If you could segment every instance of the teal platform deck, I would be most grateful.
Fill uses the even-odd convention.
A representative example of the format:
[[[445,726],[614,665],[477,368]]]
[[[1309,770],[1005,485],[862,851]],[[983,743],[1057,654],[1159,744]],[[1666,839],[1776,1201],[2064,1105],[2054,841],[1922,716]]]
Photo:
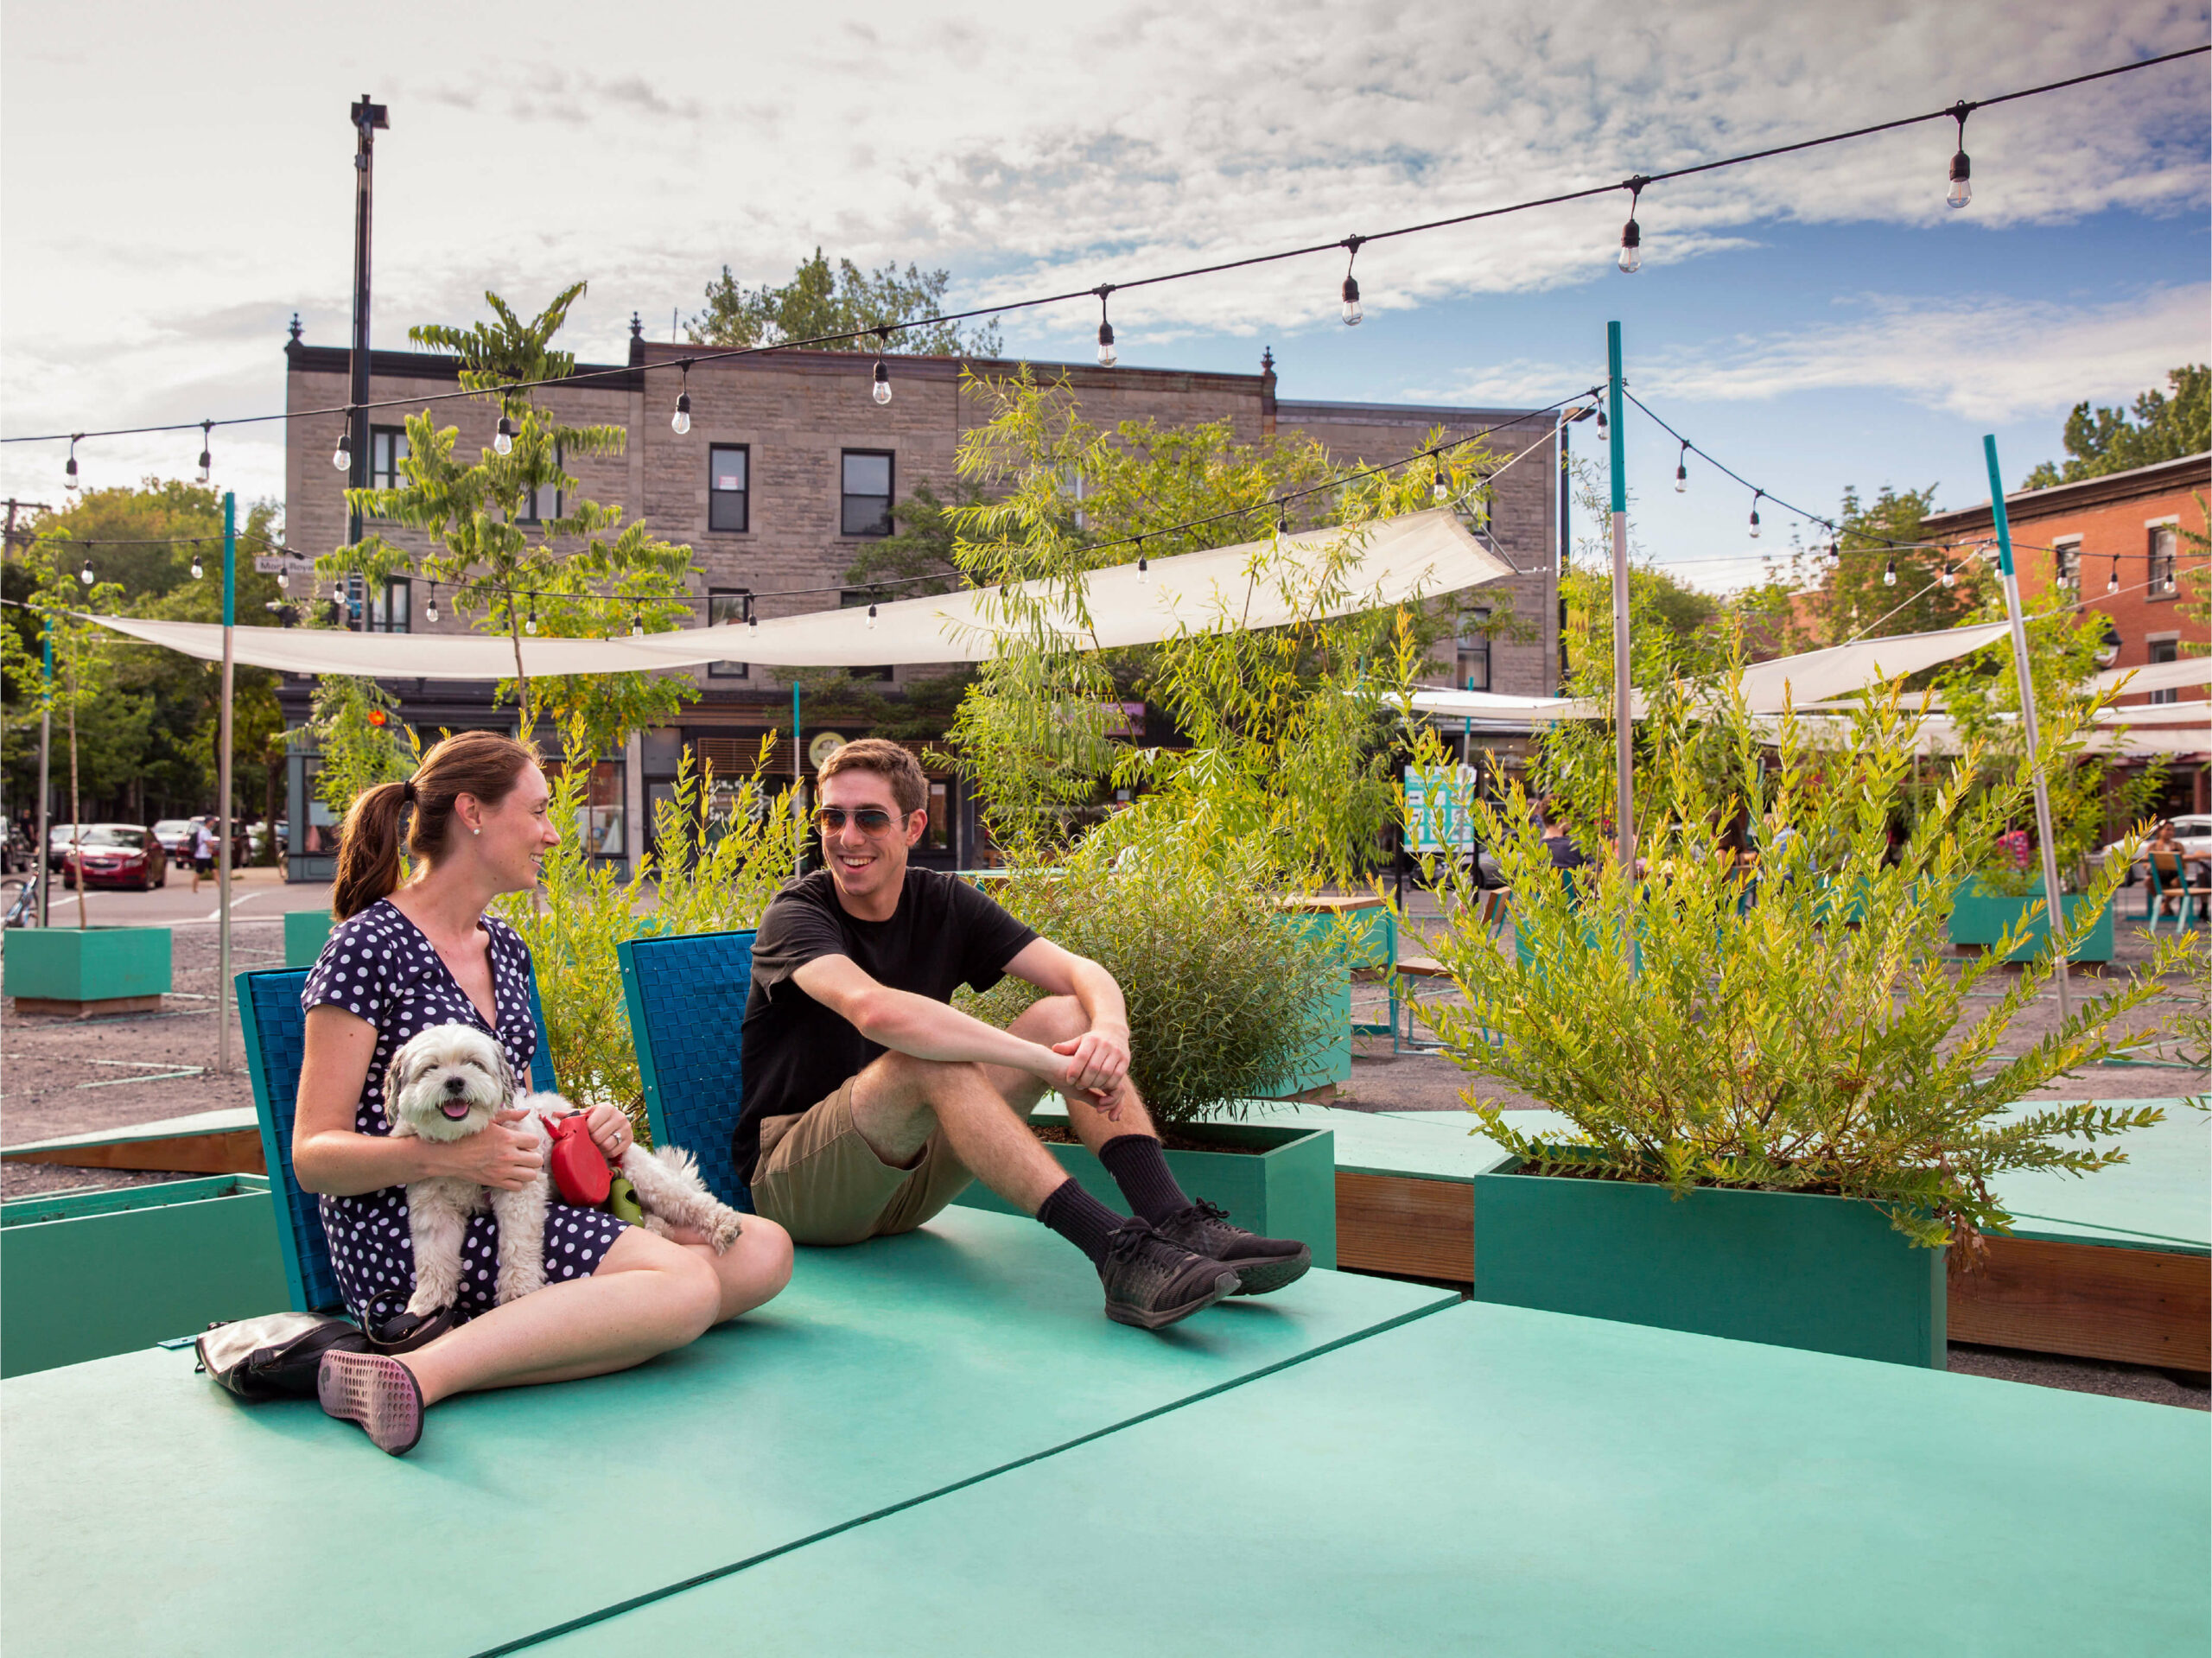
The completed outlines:
[[[2203,1413],[1498,1306],[1469,1303],[551,1641],[552,1652],[749,1650],[764,1653],[1035,1654],[1721,1654],[2201,1655],[2212,1641],[2212,1439]]]
[[[463,1397],[437,1408],[416,1452],[389,1459],[308,1401],[244,1406],[195,1375],[190,1350],[148,1350],[0,1383],[9,1469],[0,1498],[9,1654],[231,1652],[242,1629],[311,1631],[315,1651],[474,1653],[789,1547],[1454,1304],[1450,1293],[1317,1272],[1283,1294],[1230,1302],[1159,1336],[1108,1323],[1088,1264],[1035,1223],[956,1208],[918,1233],[853,1249],[803,1251],[791,1288],[767,1308],[636,1371],[560,1387]]]

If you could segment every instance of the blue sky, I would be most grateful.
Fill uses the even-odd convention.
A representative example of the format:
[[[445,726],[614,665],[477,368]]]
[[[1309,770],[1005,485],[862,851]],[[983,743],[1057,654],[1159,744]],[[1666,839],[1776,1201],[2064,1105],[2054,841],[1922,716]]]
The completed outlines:
[[[725,261],[747,282],[781,279],[809,250],[951,268],[957,302],[984,303],[1376,229],[1694,162],[2203,42],[2205,7],[2128,0],[2091,10],[2045,0],[1788,9],[1745,3],[1644,7],[1557,0],[1539,10],[1232,1],[1199,10],[1106,3],[1062,17],[1006,0],[960,7],[858,2],[820,16],[750,3],[481,9],[390,0],[375,26],[256,0],[208,13],[129,1],[59,10],[9,0],[0,81],[0,176],[10,217],[0,252],[0,425],[9,433],[257,413],[281,406],[283,325],[297,309],[312,342],[344,341],[351,238],[350,100],[368,87],[393,111],[378,150],[376,336],[395,345],[410,322],[474,319],[487,287],[531,305],[576,276],[593,283],[566,341],[586,358],[618,359],[633,308],[661,334]],[[1643,197],[1644,270],[1613,270],[1624,195],[1367,247],[1358,259],[1368,320],[1355,331],[1335,321],[1338,256],[1116,297],[1124,362],[1249,370],[1272,344],[1287,397],[1544,403],[1602,375],[1605,321],[1624,322],[1631,383],[1695,441],[1776,493],[1827,512],[1845,486],[1936,486],[1946,505],[1984,498],[1980,435],[1997,433],[2010,483],[2059,450],[2059,426],[2077,398],[2123,402],[2178,363],[2212,357],[2207,244],[2212,99],[2204,59],[1976,114],[1967,125],[1976,199],[1961,213],[1944,207],[1948,122],[1655,187]],[[1728,585],[1786,537],[1786,513],[1746,540],[1747,496],[1695,467],[1688,494],[1672,492],[1674,444],[1638,421],[1630,427],[1638,544],[1702,583]],[[91,483],[189,473],[198,434],[87,443],[79,456]],[[274,427],[217,433],[218,479],[247,495],[281,492],[282,448]],[[1087,357],[1094,308],[1009,318],[1008,347],[1043,357]],[[56,499],[61,452],[0,449],[0,489]]]

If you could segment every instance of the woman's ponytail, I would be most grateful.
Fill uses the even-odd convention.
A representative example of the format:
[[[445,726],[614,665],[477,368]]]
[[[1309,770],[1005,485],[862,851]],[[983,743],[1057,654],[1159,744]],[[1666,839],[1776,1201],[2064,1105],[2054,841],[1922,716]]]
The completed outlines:
[[[358,795],[343,823],[333,891],[333,913],[341,924],[395,891],[400,886],[403,821],[406,828],[405,850],[418,859],[433,862],[446,846],[456,801],[466,793],[486,808],[498,806],[538,758],[535,748],[496,733],[473,730],[444,738],[425,753],[412,778],[375,785]]]
[[[342,828],[332,897],[334,918],[344,922],[397,889],[401,877],[401,823],[413,790],[412,783],[389,782],[378,785],[359,794],[346,816]]]

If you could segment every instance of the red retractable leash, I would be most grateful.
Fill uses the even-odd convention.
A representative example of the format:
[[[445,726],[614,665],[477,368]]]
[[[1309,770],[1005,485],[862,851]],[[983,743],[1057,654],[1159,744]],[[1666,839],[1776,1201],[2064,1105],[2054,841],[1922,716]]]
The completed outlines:
[[[550,1170],[563,1200],[573,1205],[595,1208],[607,1202],[614,1176],[604,1155],[588,1132],[588,1118],[582,1113],[556,1119],[540,1113],[552,1136],[550,1154]]]

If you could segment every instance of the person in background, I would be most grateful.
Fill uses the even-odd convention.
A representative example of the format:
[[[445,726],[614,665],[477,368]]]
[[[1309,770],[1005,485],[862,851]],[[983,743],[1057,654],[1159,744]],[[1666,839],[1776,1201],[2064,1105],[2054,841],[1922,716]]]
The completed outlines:
[[[200,889],[201,878],[215,874],[218,848],[218,837],[213,822],[206,816],[194,819],[193,842],[193,882],[191,890],[196,893]]]

